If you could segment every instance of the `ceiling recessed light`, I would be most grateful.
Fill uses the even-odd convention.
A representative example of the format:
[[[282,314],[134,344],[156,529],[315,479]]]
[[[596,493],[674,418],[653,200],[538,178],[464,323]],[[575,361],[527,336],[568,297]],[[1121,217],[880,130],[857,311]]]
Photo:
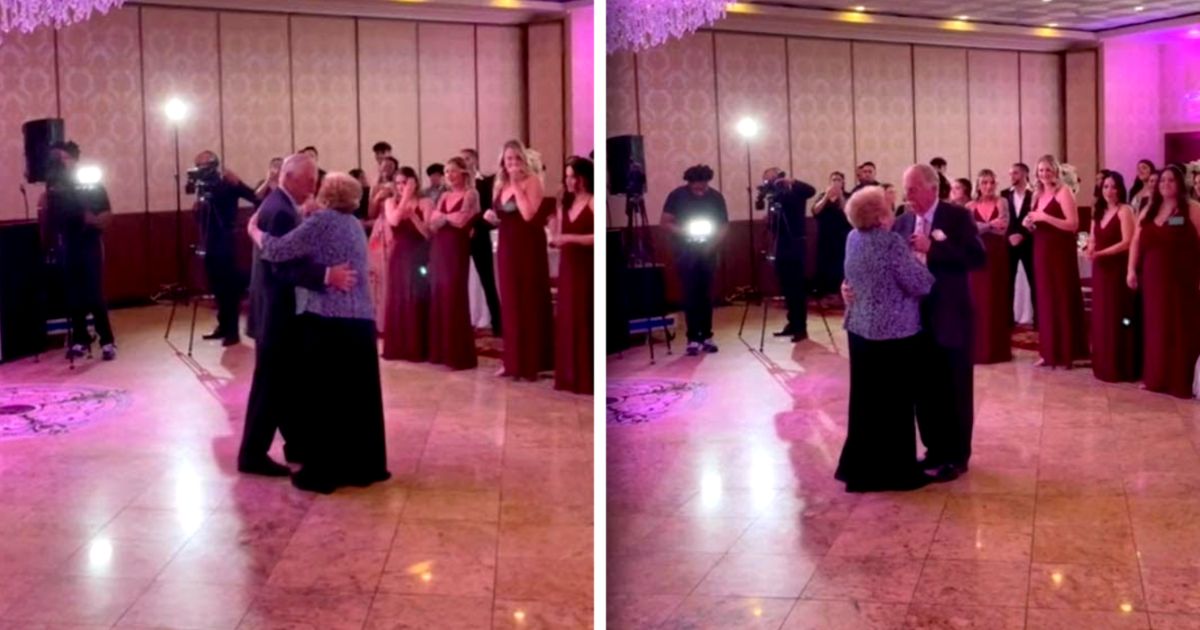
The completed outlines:
[[[1143,11],[1145,7],[1140,5],[1138,7],[1137,5],[1134,9],[1135,12],[1139,12]]]
[[[1058,27],[1058,23],[1054,22],[1052,22],[1047,24],[1047,26],[1051,28],[1055,28]]]
[[[866,8],[866,7],[862,5],[854,6],[854,10],[857,12],[865,12]]]
[[[960,21],[965,21],[969,20],[969,16],[963,15],[959,15],[956,19]]]

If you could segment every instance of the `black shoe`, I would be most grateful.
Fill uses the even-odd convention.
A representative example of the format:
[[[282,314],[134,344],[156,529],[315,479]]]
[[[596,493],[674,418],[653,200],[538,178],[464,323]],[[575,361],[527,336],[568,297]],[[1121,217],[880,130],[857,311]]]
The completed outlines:
[[[291,482],[294,487],[302,490],[324,494],[330,494],[336,490],[336,486],[331,482],[311,474],[306,474],[306,470],[301,470],[291,476]]]
[[[789,325],[780,331],[773,333],[773,336],[777,337],[794,336],[796,333]]]
[[[251,463],[239,463],[238,467],[238,471],[245,474],[251,474],[272,477],[286,477],[291,475],[291,469],[265,456],[262,459]]]
[[[229,336],[224,338],[222,342],[222,347],[227,347],[241,344],[240,343],[240,336],[235,335],[233,336]]]
[[[953,481],[957,479],[962,475],[963,471],[953,464],[946,464],[936,469],[932,476],[932,482],[941,483]]]
[[[226,337],[226,333],[218,328],[211,333],[203,335],[201,339],[208,340],[212,340],[221,339]]]

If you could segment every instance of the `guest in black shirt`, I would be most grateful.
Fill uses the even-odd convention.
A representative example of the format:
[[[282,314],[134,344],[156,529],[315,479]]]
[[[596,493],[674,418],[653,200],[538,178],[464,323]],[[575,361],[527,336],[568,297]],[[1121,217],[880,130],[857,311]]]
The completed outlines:
[[[496,287],[494,257],[491,234],[494,227],[483,218],[483,214],[492,208],[495,175],[484,175],[479,169],[479,161],[478,152],[473,148],[463,148],[459,156],[466,162],[474,180],[480,203],[480,213],[472,225],[471,246],[471,256],[485,295],[494,336],[502,337],[502,325],[499,293]]]
[[[240,343],[238,322],[241,299],[245,284],[236,264],[235,245],[235,226],[237,219],[238,200],[243,199],[252,204],[259,202],[254,190],[245,185],[232,171],[219,169],[219,160],[213,151],[203,151],[195,157],[195,167],[214,170],[217,178],[210,184],[196,190],[197,198],[194,207],[204,244],[204,265],[210,289],[218,305],[218,325],[212,333],[204,335],[205,339],[222,339],[224,347]]]
[[[712,169],[705,165],[697,165],[687,169],[683,177],[687,184],[672,191],[665,201],[661,223],[672,236],[677,269],[683,286],[685,316],[687,331],[687,354],[695,357],[701,350],[711,353],[719,350],[712,340],[712,286],[719,244],[725,235],[728,223],[728,213],[724,197],[708,185],[714,175]]]
[[[851,196],[859,190],[868,186],[877,186],[876,175],[876,166],[872,161],[867,161],[856,167],[856,172],[857,184],[850,193]]]
[[[763,173],[764,184],[768,186],[765,201],[768,212],[768,224],[775,238],[775,268],[787,307],[787,325],[774,336],[791,336],[794,343],[807,339],[807,296],[805,287],[806,229],[806,210],[808,201],[816,194],[815,188],[807,183],[787,178],[785,173],[777,168],[771,168]]]

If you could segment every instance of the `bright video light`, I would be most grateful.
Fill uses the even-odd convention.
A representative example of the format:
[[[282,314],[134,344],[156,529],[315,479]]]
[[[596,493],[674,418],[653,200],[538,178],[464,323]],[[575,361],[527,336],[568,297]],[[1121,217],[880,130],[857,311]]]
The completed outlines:
[[[686,226],[686,232],[690,240],[697,241],[702,241],[706,240],[714,234],[715,227],[712,221],[708,219],[693,219],[688,222]]]
[[[76,172],[76,179],[79,184],[86,186],[93,186],[100,183],[102,179],[102,170],[98,167],[93,165],[79,166]]]
[[[186,118],[189,110],[188,104],[178,97],[172,97],[164,104],[164,111],[167,118],[170,122],[175,123],[180,122]]]
[[[748,139],[756,136],[759,130],[759,125],[757,121],[748,117],[746,117],[739,120],[736,125],[736,131],[744,138]]]

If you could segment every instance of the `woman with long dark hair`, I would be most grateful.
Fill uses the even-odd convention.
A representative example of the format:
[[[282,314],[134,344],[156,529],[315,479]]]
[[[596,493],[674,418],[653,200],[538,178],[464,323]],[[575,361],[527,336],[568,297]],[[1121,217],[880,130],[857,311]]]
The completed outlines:
[[[815,281],[815,295],[823,301],[839,296],[844,273],[845,243],[851,227],[846,217],[844,209],[848,195],[844,189],[845,177],[843,173],[835,171],[829,175],[829,185],[826,191],[819,196],[812,209],[817,225],[817,265]]]
[[[1140,193],[1144,190],[1147,197],[1152,193],[1154,187],[1149,180],[1150,176],[1158,172],[1158,170],[1153,162],[1148,159],[1142,159],[1137,162],[1135,180],[1129,190],[1129,199],[1131,204],[1135,206],[1134,200],[1140,198]]]
[[[979,364],[997,363],[1011,360],[1011,311],[1008,300],[1009,278],[1008,248],[1005,236],[1008,227],[1009,213],[1006,200],[997,194],[995,173],[989,169],[979,171],[975,199],[967,204],[974,218],[986,251],[986,263],[984,267],[969,272],[969,284],[974,314],[974,363]]]
[[[564,189],[558,202],[552,244],[562,250],[559,266],[557,308],[555,319],[555,388],[587,395],[593,394],[593,313],[594,309],[593,288],[594,247],[593,224],[593,163],[586,158],[572,157],[567,161],[564,172]]]
[[[1143,306],[1143,382],[1146,389],[1183,398],[1191,398],[1195,365],[1200,349],[1200,202],[1188,200],[1183,171],[1176,166],[1168,166],[1162,172],[1148,209],[1139,216],[1128,263],[1127,284],[1133,290],[1141,289]]]
[[[449,189],[440,195],[429,224],[431,234],[430,277],[432,288],[430,322],[430,361],[457,370],[470,369],[477,366],[474,332],[471,321],[468,286],[471,260],[470,255],[470,228],[480,211],[479,197],[466,163],[460,156],[448,159],[445,168]]]
[[[1035,365],[1071,368],[1075,360],[1086,358],[1088,351],[1083,316],[1082,290],[1076,251],[1079,220],[1074,194],[1061,180],[1059,162],[1051,155],[1045,155],[1037,162],[1037,182],[1033,209],[1025,220],[1026,227],[1034,230],[1033,237],[1035,284],[1035,304],[1038,317],[1039,359]]]
[[[382,355],[384,359],[417,362],[427,361],[429,355],[428,330],[430,291],[427,270],[429,262],[429,235],[426,217],[428,210],[422,207],[419,178],[413,168],[405,166],[400,169],[395,178],[396,194],[384,202],[384,219],[392,233],[392,241],[387,270],[387,301]]]
[[[1143,211],[1150,205],[1154,192],[1158,186],[1160,175],[1160,171],[1155,171],[1150,172],[1145,181],[1145,185],[1136,193],[1131,193],[1130,204],[1138,214]]]
[[[1100,184],[1100,197],[1096,203],[1091,224],[1091,234],[1086,254],[1092,262],[1092,301],[1091,314],[1092,370],[1097,379],[1108,382],[1132,381],[1137,378],[1136,338],[1134,322],[1137,317],[1135,295],[1126,282],[1129,253],[1135,230],[1135,217],[1133,209],[1126,203],[1126,191],[1123,177],[1117,171],[1105,171]]]

